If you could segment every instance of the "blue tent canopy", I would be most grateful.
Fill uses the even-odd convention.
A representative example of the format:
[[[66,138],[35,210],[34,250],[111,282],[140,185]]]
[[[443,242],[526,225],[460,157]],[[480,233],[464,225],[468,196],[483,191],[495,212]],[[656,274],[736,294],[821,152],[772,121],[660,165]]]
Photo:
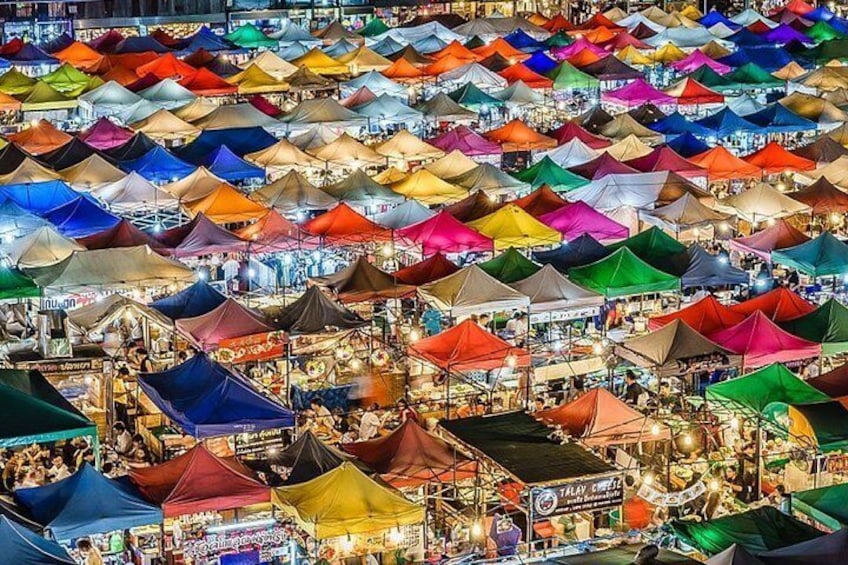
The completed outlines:
[[[770,45],[767,41],[760,36],[752,32],[746,28],[741,28],[733,34],[724,39],[727,41],[732,42],[738,47],[762,47]]]
[[[19,237],[37,229],[47,224],[47,222],[32,213],[25,210],[4,194],[0,193],[0,235],[5,236],[10,233],[13,237]]]
[[[38,522],[43,523],[56,539],[65,540],[123,529],[160,523],[163,519],[161,509],[145,501],[120,483],[105,477],[88,464],[84,464],[79,470],[69,477],[45,486],[16,490],[14,497]]]
[[[67,237],[74,238],[80,238],[99,233],[111,228],[120,223],[121,219],[100,207],[89,195],[83,194],[77,198],[42,215],[43,218],[55,226],[58,231]]]
[[[176,294],[152,302],[148,305],[174,320],[199,316],[212,311],[226,301],[226,297],[205,281],[200,280]]]
[[[145,36],[136,36],[128,37],[122,40],[115,46],[114,53],[120,54],[125,53],[139,53],[151,51],[160,54],[166,53],[172,50],[163,45],[154,38],[148,35]]]
[[[524,65],[531,69],[533,71],[539,74],[545,75],[555,69],[559,64],[547,55],[546,55],[544,51],[537,51],[528,59],[524,61]]]
[[[694,135],[708,136],[712,134],[711,130],[706,128],[691,121],[676,111],[667,116],[647,126],[651,130],[668,135],[677,135],[689,132]]]
[[[708,252],[698,244],[693,244],[681,255],[685,257],[685,269],[681,276],[681,283],[684,288],[701,287],[719,287],[739,285],[746,285],[750,282],[748,273],[731,265],[726,255],[714,255]]]
[[[59,544],[35,533],[19,525],[14,523],[4,516],[0,516],[0,554],[5,562],[10,563],[32,565],[72,565],[76,563]]]
[[[294,415],[290,410],[259,393],[245,377],[230,371],[201,353],[182,364],[162,372],[142,374],[138,379],[140,387],[161,411],[191,436],[201,438],[230,435],[257,430],[294,426]]]
[[[694,156],[709,150],[711,148],[688,132],[677,136],[672,139],[667,141],[666,145],[685,158]]]
[[[804,19],[815,22],[822,21],[828,22],[836,16],[828,7],[824,5],[820,5],[813,10],[803,15]]]
[[[504,37],[504,40],[517,49],[530,53],[537,51],[546,49],[546,45],[543,43],[535,39],[523,30],[518,28]]]
[[[727,107],[716,113],[695,121],[694,123],[708,129],[715,135],[719,137],[729,136],[741,132],[756,132],[760,130],[760,126],[754,124],[739,116]]]
[[[218,36],[206,26],[202,26],[197,32],[188,38],[189,40],[184,50],[188,52],[193,52],[199,49],[203,49],[210,52],[221,51],[240,50],[233,46],[222,37]]]
[[[769,133],[787,132],[810,131],[816,130],[818,126],[817,123],[796,114],[781,104],[776,102],[769,105],[765,108],[753,114],[746,115],[744,119],[762,128]]]
[[[239,181],[245,179],[265,179],[265,170],[246,161],[235,154],[229,149],[227,145],[221,145],[206,157],[203,162],[203,165],[218,177],[231,182]]]
[[[781,68],[790,62],[796,60],[785,49],[778,47],[762,47],[758,48],[742,48],[727,56],[720,58],[718,61],[723,64],[736,68],[740,67],[748,63],[753,63],[771,72]]]
[[[81,195],[71,189],[64,181],[56,180],[43,182],[9,185],[0,187],[0,191],[8,198],[26,211],[40,215],[74,200]]]
[[[5,55],[6,60],[20,65],[35,64],[60,64],[59,60],[46,53],[31,43],[26,43],[22,49],[15,53]]]
[[[196,167],[180,159],[161,146],[158,145],[140,157],[132,160],[119,162],[120,167],[129,172],[136,172],[152,182],[169,182],[185,177],[194,171]]]
[[[236,128],[216,130],[204,130],[190,143],[176,151],[180,158],[195,164],[202,164],[208,155],[225,144],[231,152],[240,157],[246,154],[264,149],[276,143],[277,139],[263,128],[259,127],[252,127],[248,128]]]
[[[607,257],[612,252],[589,234],[583,234],[577,238],[552,250],[537,252],[533,253],[533,260],[543,264],[550,264],[558,271],[565,274],[570,268],[586,265]]]
[[[722,23],[729,28],[733,30],[736,30],[742,27],[734,22],[718,11],[713,9],[697,21],[706,28],[708,28],[720,23]]]
[[[74,43],[74,39],[66,32],[63,33],[47,42],[40,45],[40,48],[47,53],[54,53],[68,47]]]

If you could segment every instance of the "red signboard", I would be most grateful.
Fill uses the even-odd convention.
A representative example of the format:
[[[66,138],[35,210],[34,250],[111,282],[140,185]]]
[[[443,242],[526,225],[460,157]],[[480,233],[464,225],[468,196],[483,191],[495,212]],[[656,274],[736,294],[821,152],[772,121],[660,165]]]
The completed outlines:
[[[219,345],[218,354],[218,360],[223,363],[238,364],[253,361],[269,360],[281,357],[285,354],[286,334],[282,331],[273,331],[234,338],[222,340]]]

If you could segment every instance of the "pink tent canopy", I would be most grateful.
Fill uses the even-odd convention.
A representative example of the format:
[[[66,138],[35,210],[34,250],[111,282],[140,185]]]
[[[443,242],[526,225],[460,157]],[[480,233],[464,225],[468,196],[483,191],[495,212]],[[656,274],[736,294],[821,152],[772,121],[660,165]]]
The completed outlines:
[[[637,78],[626,85],[620,88],[608,91],[602,94],[602,100],[618,104],[627,107],[637,107],[650,102],[655,105],[668,104],[674,104],[677,99],[657,89],[641,78]]]
[[[707,170],[693,164],[687,160],[668,146],[663,146],[654,149],[652,152],[642,157],[626,161],[624,164],[642,172],[650,172],[671,171],[687,178],[708,177]]]
[[[446,211],[442,210],[434,216],[395,232],[399,239],[413,244],[422,246],[423,254],[427,256],[440,252],[445,253],[457,253],[473,251],[488,252],[493,251],[493,240],[466,226]]]
[[[580,165],[574,166],[569,168],[570,171],[580,176],[593,180],[598,180],[606,176],[614,174],[624,175],[635,174],[639,173],[640,171],[618,160],[606,151],[594,159]]]
[[[810,240],[808,236],[794,227],[786,219],[779,219],[775,224],[749,236],[730,240],[730,246],[744,253],[751,253],[769,261],[771,252],[777,250],[799,245]]]
[[[129,130],[120,127],[106,117],[101,117],[97,122],[79,134],[78,138],[94,148],[101,150],[107,150],[122,145],[128,141],[133,137],[133,132]]]
[[[554,58],[560,61],[567,59],[583,51],[587,50],[596,55],[603,57],[609,54],[601,47],[592,43],[583,37],[580,37],[573,43],[567,46],[557,47],[554,48],[550,51]]]
[[[539,216],[540,221],[562,233],[565,240],[572,240],[584,234],[588,234],[598,241],[608,241],[625,239],[630,236],[628,228],[603,215],[584,202],[577,201],[552,212]]]
[[[695,50],[683,59],[670,63],[670,67],[683,74],[687,74],[695,71],[702,66],[705,65],[717,73],[721,75],[729,73],[732,69],[731,67],[713,59],[699,50]]]
[[[503,151],[500,144],[486,139],[466,126],[459,126],[437,137],[428,140],[428,143],[448,153],[454,150],[458,150],[468,156],[501,154]]]
[[[756,311],[737,325],[716,332],[708,336],[711,340],[743,357],[743,368],[757,368],[777,362],[784,363],[817,357],[821,354],[821,345],[795,336],[783,330],[760,311]]]
[[[198,214],[191,222],[168,230],[154,237],[176,257],[190,257],[218,253],[247,251],[248,242],[210,220],[204,214]]]
[[[214,350],[222,340],[240,337],[272,331],[272,327],[265,322],[262,316],[243,306],[229,297],[225,302],[206,314],[199,316],[177,320],[176,327],[183,335],[204,351]]]

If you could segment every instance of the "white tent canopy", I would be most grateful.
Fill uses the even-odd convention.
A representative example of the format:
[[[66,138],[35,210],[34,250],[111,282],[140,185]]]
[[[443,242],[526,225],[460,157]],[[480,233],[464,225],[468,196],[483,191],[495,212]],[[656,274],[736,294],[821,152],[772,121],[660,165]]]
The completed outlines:
[[[421,298],[437,309],[448,312],[455,317],[463,317],[476,313],[518,309],[526,309],[530,303],[530,298],[489,275],[477,265],[471,265],[441,279],[418,287],[418,292]]]

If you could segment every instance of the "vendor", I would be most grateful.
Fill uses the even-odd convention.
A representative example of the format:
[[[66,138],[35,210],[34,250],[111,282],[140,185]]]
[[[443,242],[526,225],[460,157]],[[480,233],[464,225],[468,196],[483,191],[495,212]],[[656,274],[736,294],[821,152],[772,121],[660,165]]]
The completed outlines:
[[[647,399],[647,391],[638,381],[634,372],[628,369],[625,375],[625,383],[626,387],[623,399],[627,404],[636,405],[644,405]]]

